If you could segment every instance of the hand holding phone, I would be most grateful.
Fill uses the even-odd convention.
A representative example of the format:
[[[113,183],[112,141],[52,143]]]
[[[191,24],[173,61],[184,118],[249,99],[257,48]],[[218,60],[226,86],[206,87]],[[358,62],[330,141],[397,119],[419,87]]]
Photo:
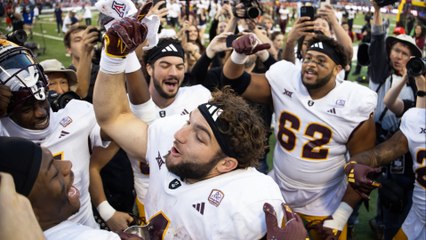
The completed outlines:
[[[226,46],[227,48],[232,47],[232,42],[240,36],[235,34],[233,35],[227,36],[226,41]]]
[[[312,6],[302,6],[300,9],[300,17],[304,17],[305,16],[310,17],[310,20],[313,21],[315,16],[315,8]]]

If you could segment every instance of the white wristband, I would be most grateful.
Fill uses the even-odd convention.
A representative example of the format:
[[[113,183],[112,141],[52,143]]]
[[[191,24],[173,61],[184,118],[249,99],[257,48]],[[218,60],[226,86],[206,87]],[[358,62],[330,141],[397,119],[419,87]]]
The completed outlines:
[[[106,54],[105,49],[103,49],[101,54],[100,67],[100,71],[101,71],[108,74],[117,74],[122,73],[125,71],[126,65],[126,59],[122,58],[114,58],[110,57]]]
[[[236,51],[233,51],[230,58],[231,58],[232,62],[236,64],[244,64],[248,58],[248,56],[244,54],[237,53]]]
[[[340,231],[342,231],[348,220],[353,211],[352,207],[347,204],[348,203],[342,202],[341,202],[339,206],[335,211],[332,216],[333,220],[325,220],[323,226],[332,229],[336,229]]]
[[[116,211],[109,203],[105,200],[97,206],[97,210],[102,219],[106,222],[107,221],[113,216]]]
[[[131,52],[133,53],[128,54],[126,58],[126,62],[125,73],[132,73],[138,71],[141,67],[141,65],[137,57],[136,52]]]
[[[151,123],[155,120],[156,116],[156,106],[151,97],[148,101],[142,104],[135,105],[131,103],[130,104],[131,111],[140,119],[149,125]]]

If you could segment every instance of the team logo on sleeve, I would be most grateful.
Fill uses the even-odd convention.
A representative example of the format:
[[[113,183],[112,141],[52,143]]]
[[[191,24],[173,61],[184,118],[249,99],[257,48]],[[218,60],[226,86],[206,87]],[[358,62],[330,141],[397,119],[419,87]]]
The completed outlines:
[[[111,6],[114,11],[122,18],[124,16],[126,9],[126,5],[123,3],[119,3],[115,1],[113,1],[112,6]]]
[[[345,105],[345,103],[346,101],[342,99],[338,99],[337,101],[336,99],[336,106],[340,107],[344,107]]]
[[[224,197],[224,193],[222,191],[215,189],[213,189],[210,194],[208,198],[208,201],[213,205],[217,207],[219,206]]]
[[[68,125],[72,123],[73,120],[68,116],[64,117],[60,122],[60,125],[64,127],[64,128],[68,126]]]

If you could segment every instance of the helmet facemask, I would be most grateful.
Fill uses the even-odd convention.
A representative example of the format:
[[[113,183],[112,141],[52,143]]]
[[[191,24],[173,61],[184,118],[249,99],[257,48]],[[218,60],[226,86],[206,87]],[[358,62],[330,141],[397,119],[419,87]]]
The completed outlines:
[[[0,42],[0,68],[0,80],[1,84],[8,86],[13,93],[8,109],[9,114],[18,105],[23,103],[31,97],[38,101],[42,101],[46,100],[47,94],[47,80],[40,65],[34,61],[34,58],[31,52],[25,48],[11,44],[6,46]]]

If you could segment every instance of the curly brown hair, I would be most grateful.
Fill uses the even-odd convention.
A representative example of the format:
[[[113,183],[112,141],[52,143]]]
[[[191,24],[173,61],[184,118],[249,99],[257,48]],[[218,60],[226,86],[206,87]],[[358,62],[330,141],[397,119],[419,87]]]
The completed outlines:
[[[230,148],[236,153],[238,162],[238,168],[254,167],[258,165],[258,161],[262,158],[265,150],[265,138],[266,134],[264,125],[262,119],[257,111],[248,105],[248,104],[242,97],[235,95],[232,89],[228,85],[221,90],[217,90],[212,93],[213,98],[208,102],[214,105],[219,106],[224,110],[219,117],[225,124],[217,128],[224,136],[228,138],[231,145]]]

